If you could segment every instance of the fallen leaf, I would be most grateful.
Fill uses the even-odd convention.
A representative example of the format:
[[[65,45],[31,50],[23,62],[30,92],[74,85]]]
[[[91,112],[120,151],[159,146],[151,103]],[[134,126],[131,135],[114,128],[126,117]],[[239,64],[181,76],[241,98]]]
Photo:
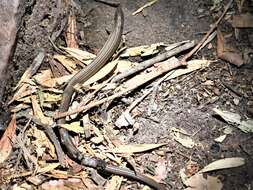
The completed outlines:
[[[120,153],[136,153],[143,152],[154,149],[158,148],[167,144],[168,143],[163,143],[159,144],[143,144],[127,145],[120,145],[115,148],[110,150],[109,152]]]
[[[52,171],[58,167],[59,165],[60,167],[60,163],[50,163],[48,164],[42,168],[39,168],[37,171],[37,173],[46,173]]]
[[[93,54],[86,51],[80,50],[81,49],[71,48],[66,48],[62,47],[60,48],[66,51],[66,52],[78,60],[83,62],[87,64],[89,64],[92,60],[93,59],[97,56]]]
[[[118,128],[130,126],[132,126],[135,122],[134,118],[132,117],[128,111],[126,111],[122,113],[116,121],[115,124]]]
[[[57,170],[55,169],[53,170],[51,170],[50,173],[52,176],[53,177],[59,179],[67,179],[68,177],[68,171]]]
[[[15,141],[16,135],[16,116],[14,115],[13,114],[12,119],[9,124],[0,140],[0,163],[2,163],[7,159],[11,152],[13,147],[12,145]]]
[[[224,134],[228,135],[232,134],[233,130],[231,127],[228,126],[224,127],[224,131],[223,129]]]
[[[189,187],[184,190],[221,190],[223,186],[222,182],[217,178],[219,177],[207,176],[207,178],[204,178],[202,174],[197,173],[186,181],[186,185]]]
[[[158,47],[162,46],[166,46],[165,45],[164,43],[154,43],[156,44],[146,45],[145,45],[134,47],[129,48],[124,51],[120,56],[120,57],[125,58],[136,56],[140,56],[144,57],[146,56],[153,55],[159,52],[158,49]]]
[[[103,78],[107,75],[112,72],[112,71],[116,66],[118,62],[118,59],[114,60],[110,62],[107,64],[102,68],[94,75],[82,84],[84,85],[82,86],[86,86],[95,82]]]
[[[52,73],[50,69],[46,69],[48,70],[43,70],[38,73],[34,76],[33,77],[33,78],[36,82],[42,86],[47,87],[55,87],[56,85],[56,83],[54,79],[52,79]]]
[[[117,68],[116,69],[115,73],[121,73],[126,71],[134,67],[137,63],[132,62],[126,59],[127,60],[118,60]]]
[[[73,73],[75,70],[73,69],[76,69],[77,65],[77,61],[66,56],[62,55],[54,55],[53,58],[60,62],[69,72]]]
[[[211,163],[206,166],[200,171],[198,172],[200,173],[212,171],[217,170],[230,168],[237,167],[241,166],[245,164],[245,162],[244,158],[238,157],[234,157],[232,158],[227,158],[218,160]]]
[[[37,154],[38,157],[42,157],[42,156],[46,150],[47,149],[50,155],[54,158],[56,158],[55,148],[53,144],[51,142],[47,137],[44,131],[41,130],[36,127],[32,127],[28,130],[27,134],[35,139],[32,142],[35,146],[36,147],[35,150]]]
[[[222,34],[218,29],[217,32],[217,56],[222,59],[231,63],[239,67],[240,66],[245,63],[240,52],[234,47],[228,45],[224,38]]]
[[[189,136],[186,132],[181,129],[182,130],[179,130],[175,128],[174,127],[171,131],[173,137],[175,141],[176,141],[182,145],[187,148],[193,148],[195,144],[195,143]]]
[[[58,85],[62,85],[64,83],[68,82],[74,75],[75,74],[65,75],[61,77],[53,78],[52,73],[50,69],[47,70],[43,70],[39,73],[34,76],[33,79],[35,79],[35,81],[39,84],[44,87],[52,88],[57,86]]]
[[[73,122],[69,124],[62,124],[61,127],[62,127],[68,130],[68,131],[72,131],[79,134],[79,133],[83,134],[84,132],[84,128],[80,126],[80,122],[78,121],[74,122]]]
[[[233,14],[232,25],[235,28],[252,28],[253,26],[253,15],[252,15],[249,13],[242,13],[244,14],[234,15]]]
[[[43,113],[40,107],[40,105],[39,105],[35,96],[31,96],[31,99],[33,111],[35,117],[42,123],[49,126],[53,124],[53,119],[49,117],[46,117]]]
[[[167,72],[180,66],[181,64],[178,60],[177,58],[173,57],[163,62],[158,63],[155,67],[152,67],[152,70],[149,72],[148,73],[144,72],[138,75],[137,75],[130,79],[126,81],[124,85],[120,88],[126,89],[130,88],[134,88],[136,86],[141,86],[139,85],[147,82],[166,72]]]
[[[44,102],[55,103],[59,102],[62,98],[62,95],[60,94],[55,94],[43,92],[43,94]]]
[[[105,190],[119,190],[122,182],[123,181],[123,177],[119,176],[112,176],[108,183],[107,184],[105,188]]]
[[[247,120],[241,121],[241,116],[239,114],[227,111],[223,111],[216,108],[214,108],[213,111],[224,119],[226,122],[234,124],[239,124],[236,127],[240,129],[242,131],[246,133],[253,133],[253,120],[249,119]]]
[[[220,143],[224,141],[227,135],[222,135],[214,139],[214,141]]]
[[[34,85],[24,84],[23,84],[13,96],[13,98],[7,103],[10,104],[14,101],[22,101],[21,99],[30,95],[36,92],[37,91],[36,87],[37,89],[36,85],[32,86]]]
[[[167,81],[171,79],[175,78],[179,76],[184,75],[199,69],[205,68],[205,67],[209,66],[210,62],[209,60],[192,60],[187,62],[187,66],[186,68],[182,68],[171,71],[169,72],[171,73],[168,78],[167,77],[165,81]]]
[[[66,83],[75,75],[73,74],[69,74],[71,75],[67,75],[57,78],[52,79],[55,81],[57,85],[63,85],[61,84]]]

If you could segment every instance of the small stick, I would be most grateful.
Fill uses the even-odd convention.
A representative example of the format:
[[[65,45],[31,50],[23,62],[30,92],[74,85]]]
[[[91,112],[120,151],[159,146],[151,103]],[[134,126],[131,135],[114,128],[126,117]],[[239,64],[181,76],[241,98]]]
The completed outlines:
[[[189,53],[184,56],[182,60],[181,59],[182,64],[186,64],[187,59],[189,59],[202,45],[213,31],[215,30],[222,19],[223,18],[230,7],[233,1],[234,0],[230,0],[228,4],[226,6],[224,11],[217,21],[214,23],[210,29],[202,39]]]
[[[173,56],[181,52],[191,48],[195,45],[195,42],[193,41],[190,42],[185,44],[181,46],[164,53],[157,56],[149,60],[144,61],[139,64],[135,67],[114,77],[114,79],[112,79],[112,82],[117,82],[122,79],[128,77],[133,74],[137,72],[141,71],[155,64],[156,63],[160,62]]]

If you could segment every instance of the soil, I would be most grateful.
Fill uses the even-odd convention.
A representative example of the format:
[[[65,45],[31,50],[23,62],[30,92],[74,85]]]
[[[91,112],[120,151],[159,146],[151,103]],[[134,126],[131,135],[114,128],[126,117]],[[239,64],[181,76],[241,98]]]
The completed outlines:
[[[118,135],[126,144],[133,143],[143,144],[152,143],[168,143],[164,148],[147,153],[135,154],[136,163],[143,167],[150,166],[155,167],[159,158],[158,154],[163,154],[167,164],[167,175],[166,180],[170,189],[184,189],[185,187],[180,178],[179,171],[186,166],[190,160],[196,162],[200,169],[214,161],[222,158],[237,157],[242,157],[247,161],[245,165],[237,168],[218,171],[209,173],[210,175],[219,177],[224,185],[223,190],[248,190],[253,188],[253,157],[252,134],[246,134],[214,115],[212,109],[216,107],[238,113],[245,118],[252,118],[253,100],[253,77],[252,73],[253,65],[252,57],[246,64],[239,68],[217,58],[216,51],[216,43],[212,41],[212,46],[204,48],[191,59],[202,58],[214,60],[209,67],[193,73],[164,82],[160,85],[155,101],[152,101],[152,95],[150,95],[141,102],[134,111],[139,113],[135,119],[138,124],[137,128],[127,128],[121,129]],[[124,33],[127,47],[163,42],[168,44],[185,40],[200,39],[214,21],[215,16],[218,12],[211,11],[212,2],[203,0],[197,1],[160,0],[136,16],[132,16],[132,13],[147,2],[146,0],[133,1],[125,0],[120,0],[125,16]],[[13,96],[13,89],[24,72],[32,62],[40,48],[44,48],[49,56],[56,53],[48,39],[59,25],[54,22],[56,10],[56,1],[50,0],[46,1],[40,0],[27,0],[25,4],[26,10],[19,32],[15,51],[8,69],[11,80],[8,81],[4,98],[6,102]],[[78,26],[78,31],[84,31],[84,38],[80,41],[80,48],[95,52],[102,47],[108,36],[108,31],[112,29],[113,8],[90,0],[83,0],[75,4],[79,7]],[[233,44],[243,51],[253,48],[251,29],[243,29],[238,38],[234,38],[234,29],[224,19],[219,26],[221,30],[233,36]],[[173,127],[184,130],[192,137],[197,145],[190,149],[184,147],[173,139],[170,131]],[[233,131],[222,143],[218,143],[213,140],[224,134],[224,128],[228,126],[232,127]],[[123,112],[127,106],[119,100],[110,110],[111,114]],[[150,87],[147,85],[125,97],[131,100],[141,96],[142,89]],[[225,86],[222,81],[235,89],[241,93],[234,92]],[[231,14],[238,11],[235,4],[230,10]],[[1,112],[2,126],[7,120],[3,118],[5,111]],[[61,36],[55,43],[64,44]],[[148,110],[153,105],[153,112],[148,115]],[[212,85],[205,85],[209,80],[213,81]],[[42,67],[48,67],[46,60]],[[11,186],[5,184],[4,189]],[[250,6],[248,10],[253,11]],[[117,114],[113,118],[117,119]]]

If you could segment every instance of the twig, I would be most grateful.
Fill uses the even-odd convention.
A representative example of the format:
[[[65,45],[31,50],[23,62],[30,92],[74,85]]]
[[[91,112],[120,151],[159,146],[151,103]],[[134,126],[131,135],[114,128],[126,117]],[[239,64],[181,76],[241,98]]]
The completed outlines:
[[[156,63],[160,62],[173,56],[181,52],[191,48],[195,45],[195,42],[193,41],[190,42],[185,44],[181,46],[164,53],[157,56],[149,60],[143,61],[143,62],[139,64],[135,67],[114,77],[115,78],[111,81],[114,82],[116,82],[124,78],[128,77],[133,74],[137,72],[141,71],[155,64]]]
[[[158,1],[156,0],[154,0],[150,2],[145,4],[145,5],[139,8],[139,9],[132,13],[132,15],[135,15],[141,12],[142,11],[144,11],[142,10],[152,5],[156,2]]]
[[[49,138],[53,143],[55,147],[58,159],[62,166],[63,164],[64,166],[64,153],[62,149],[59,141],[57,137],[54,132],[52,127],[44,124],[38,119],[36,118],[32,115],[25,113],[19,113],[21,114],[17,114],[17,118],[24,117],[28,119],[30,119],[36,124],[42,127],[48,136]]]
[[[181,61],[184,62],[181,64],[186,64],[187,59],[189,59],[202,45],[206,40],[211,33],[215,30],[222,19],[223,18],[230,7],[233,1],[234,0],[230,0],[228,4],[226,6],[223,13],[222,14],[219,18],[212,26],[205,36],[202,39],[189,53],[185,55]]]
[[[22,140],[22,141],[25,145],[25,139],[24,141],[25,137],[25,134],[24,134],[27,128],[31,122],[31,119],[29,119],[29,120],[26,124],[24,128],[22,130],[19,135]],[[19,166],[20,161],[23,151],[20,151],[17,158],[16,163],[14,167],[15,170],[17,170],[18,164]]]
[[[174,71],[168,73],[154,84],[151,90],[153,91],[151,100],[149,101],[151,102],[149,107],[147,115],[150,116],[153,110],[153,105],[155,101],[156,96],[158,91],[158,88],[162,82],[168,78],[168,77],[174,73]]]
[[[152,92],[152,89],[150,89],[144,93],[141,97],[137,99],[130,105],[126,111],[126,112],[130,112],[129,113],[143,100]]]
[[[202,49],[210,42],[216,37],[217,33],[217,31],[215,31],[211,33],[206,40],[197,51],[196,53],[200,51]]]
[[[86,111],[105,102],[110,101],[114,99],[124,95],[135,89],[140,86],[146,83],[164,73],[174,69],[178,67],[182,66],[181,62],[176,59],[177,58],[172,57],[172,58],[163,62],[160,62],[160,65],[166,66],[166,70],[163,70],[163,72],[154,77],[155,76],[151,75],[153,73],[147,73],[146,79],[137,84],[134,84],[123,90],[114,94],[114,95],[107,97],[97,101],[92,102],[87,105],[79,107],[76,107],[78,108],[66,112],[58,113],[55,114],[54,118],[57,119],[70,115],[84,111]]]

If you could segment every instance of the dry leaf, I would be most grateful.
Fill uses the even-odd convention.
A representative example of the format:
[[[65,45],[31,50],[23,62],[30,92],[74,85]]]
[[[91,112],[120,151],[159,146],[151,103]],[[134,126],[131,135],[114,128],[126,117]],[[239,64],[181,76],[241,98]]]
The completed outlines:
[[[235,127],[239,128],[242,131],[246,133],[253,133],[253,120],[249,119],[247,120],[241,121],[241,116],[239,114],[227,111],[223,111],[216,108],[214,108],[213,111],[217,114],[221,116],[226,122],[234,124],[238,124],[239,125]]]
[[[171,130],[173,138],[174,138],[174,140],[178,142],[182,145],[187,148],[193,148],[195,144],[195,143],[183,129],[179,129],[173,128]]]
[[[119,153],[136,153],[143,152],[154,149],[158,148],[167,144],[168,143],[163,143],[159,144],[143,144],[127,145],[120,145],[115,148],[110,150],[110,152]]]
[[[78,60],[83,62],[87,64],[91,62],[92,60],[93,59],[97,56],[93,54],[86,51],[80,50],[81,49],[71,48],[67,48],[61,47],[61,49],[65,50],[65,51]]]
[[[67,75],[57,78],[52,79],[55,81],[57,85],[63,85],[61,84],[66,83],[75,75],[73,74],[69,74],[71,75]]]
[[[222,135],[214,139],[214,141],[220,143],[224,141],[227,135]]]
[[[41,72],[37,74],[32,78],[34,78],[36,82],[42,86],[47,87],[54,87],[56,85],[54,80],[52,78],[52,73],[50,69],[45,70],[39,71]]]
[[[252,15],[249,13],[245,13],[243,14],[237,15],[233,15],[232,24],[233,27],[236,28],[252,28],[253,26],[253,15]]]
[[[40,107],[40,105],[39,105],[35,96],[31,96],[31,99],[33,111],[35,117],[42,123],[46,125],[52,125],[53,123],[53,119],[49,117],[44,116],[44,115]]]
[[[14,95],[12,99],[7,103],[10,104],[14,101],[19,101],[19,100],[32,94],[37,91],[36,87],[37,88],[35,85],[23,84]]]
[[[42,86],[50,88],[56,87],[58,85],[62,85],[64,83],[68,82],[74,75],[75,74],[65,75],[61,77],[55,78],[51,78],[53,77],[50,69],[46,70],[44,70],[39,73],[33,77],[36,81],[36,82]]]
[[[31,136],[36,139],[33,141],[32,141],[33,143],[36,147],[35,151],[36,151],[38,156],[41,157],[44,153],[47,148],[49,153],[54,159],[56,156],[55,152],[55,148],[54,146],[43,131],[35,127],[33,127],[28,130],[29,137],[30,136]]]
[[[213,162],[206,166],[200,171],[198,172],[200,173],[212,171],[221,169],[225,169],[230,168],[237,167],[241,166],[245,164],[245,162],[244,158],[239,157],[236,157],[232,158],[227,158],[218,160]]]
[[[40,186],[42,190],[80,190],[93,189],[100,190],[93,185],[88,184],[88,188],[86,187],[87,183],[85,177],[85,186],[83,183],[81,179],[75,178],[68,178],[70,179],[50,180],[44,183]]]
[[[84,132],[84,128],[80,126],[80,122],[79,121],[73,122],[69,124],[63,124],[60,126],[70,131],[72,131],[79,134],[79,133],[83,134]]]
[[[134,63],[128,60],[118,60],[117,68],[116,69],[115,73],[122,73],[134,67],[137,63]]]
[[[103,78],[107,75],[112,72],[112,71],[116,66],[118,62],[118,59],[117,59],[113,61],[111,61],[111,62],[107,64],[94,75],[85,82],[84,81],[83,86],[86,86],[95,82]]]
[[[123,177],[119,176],[112,176],[108,183],[107,184],[105,188],[105,190],[119,190],[122,182],[123,181]]]
[[[116,121],[115,124],[118,128],[130,126],[132,126],[135,122],[134,118],[132,117],[128,111],[126,111],[122,113]]]
[[[62,95],[61,94],[57,94],[45,93],[44,91],[43,96],[44,102],[55,103],[59,102],[62,98]]]
[[[69,72],[73,73],[75,70],[77,66],[77,61],[68,57],[64,55],[54,55],[53,58],[60,62]]]
[[[2,163],[7,159],[10,154],[12,150],[12,145],[15,141],[16,135],[16,116],[14,115],[13,114],[12,119],[9,124],[0,140],[0,163]]]
[[[187,61],[187,66],[186,68],[182,68],[171,71],[170,71],[171,73],[167,79],[165,81],[175,78],[182,75],[187,74],[196,70],[204,68],[208,66],[209,66],[210,62],[209,60],[192,60],[188,62]]]
[[[37,173],[46,173],[52,171],[58,167],[59,165],[60,167],[60,163],[50,163],[48,164],[42,168],[39,168],[37,171]]]
[[[189,187],[184,190],[221,190],[223,186],[223,185],[219,179],[217,178],[219,177],[207,176],[207,178],[204,178],[202,174],[197,173],[186,181],[187,186]]]
[[[57,170],[55,169],[53,170],[51,170],[50,173],[52,176],[53,177],[57,179],[67,179],[68,177],[68,171]]]
[[[218,29],[217,32],[217,53],[218,57],[235,65],[239,67],[240,66],[244,63],[243,59],[240,52],[236,49],[235,48],[228,45],[225,40],[222,34]]]
[[[159,52],[158,49],[158,47],[162,46],[166,46],[165,45],[164,43],[157,43],[149,45],[144,45],[130,48],[126,49],[120,56],[120,57],[125,58],[136,56],[141,56],[145,57],[146,56],[153,55]]]

